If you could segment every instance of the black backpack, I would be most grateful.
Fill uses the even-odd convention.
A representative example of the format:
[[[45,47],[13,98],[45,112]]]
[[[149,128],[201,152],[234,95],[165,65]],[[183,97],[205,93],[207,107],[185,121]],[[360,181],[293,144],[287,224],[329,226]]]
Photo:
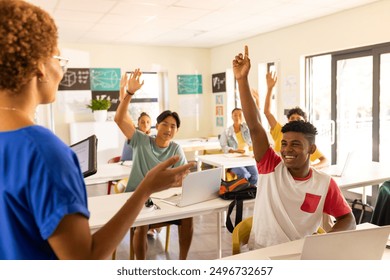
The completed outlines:
[[[243,178],[238,178],[231,181],[226,181],[221,178],[221,184],[220,188],[219,195],[222,199],[229,200],[234,200],[229,204],[228,208],[226,220],[226,226],[228,230],[232,233],[236,225],[242,221],[243,207],[243,200],[249,199],[253,199],[256,197],[257,187],[249,183],[247,179]],[[236,207],[236,214],[234,227],[230,217],[233,211],[234,207]]]

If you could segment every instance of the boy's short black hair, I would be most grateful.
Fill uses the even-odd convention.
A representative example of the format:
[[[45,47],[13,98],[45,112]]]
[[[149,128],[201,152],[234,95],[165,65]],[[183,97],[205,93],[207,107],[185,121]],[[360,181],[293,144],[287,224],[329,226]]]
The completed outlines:
[[[303,133],[305,137],[309,142],[310,144],[314,144],[315,142],[315,135],[318,135],[317,130],[315,126],[308,122],[302,121],[293,121],[286,123],[282,128],[282,133],[291,132],[296,132]]]
[[[242,109],[237,107],[233,109],[231,113],[233,114],[235,111],[242,111]]]
[[[165,110],[167,111],[163,111],[157,118],[157,124],[161,123],[163,120],[170,116],[174,118],[176,121],[176,125],[178,129],[180,126],[180,120],[179,115],[175,112],[169,111],[171,110]]]
[[[295,107],[291,109],[290,109],[287,114],[287,118],[289,119],[293,114],[297,114],[303,117],[306,122],[307,120],[307,114],[299,107]]]

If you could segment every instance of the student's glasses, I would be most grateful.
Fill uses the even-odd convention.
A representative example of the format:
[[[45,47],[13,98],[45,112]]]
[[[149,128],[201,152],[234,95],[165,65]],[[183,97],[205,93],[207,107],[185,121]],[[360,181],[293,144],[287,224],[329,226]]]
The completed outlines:
[[[53,57],[54,59],[58,59],[63,72],[64,74],[67,70],[67,65],[69,61],[69,59],[59,56],[55,55]]]

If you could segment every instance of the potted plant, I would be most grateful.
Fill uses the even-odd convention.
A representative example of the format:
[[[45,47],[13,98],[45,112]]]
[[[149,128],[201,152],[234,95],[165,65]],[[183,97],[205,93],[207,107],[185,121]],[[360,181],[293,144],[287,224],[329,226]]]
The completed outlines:
[[[87,108],[90,108],[94,114],[94,117],[95,121],[106,121],[107,119],[107,111],[111,106],[111,102],[110,100],[105,98],[101,98],[100,96],[97,96],[97,98],[91,100],[90,104],[87,105]]]

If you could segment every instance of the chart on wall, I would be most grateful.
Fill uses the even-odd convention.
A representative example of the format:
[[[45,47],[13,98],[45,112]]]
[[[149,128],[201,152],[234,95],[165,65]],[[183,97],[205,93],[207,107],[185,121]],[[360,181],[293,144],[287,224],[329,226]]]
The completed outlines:
[[[59,90],[90,90],[90,69],[88,68],[69,68],[64,75],[64,76],[59,85]]]
[[[215,95],[215,108],[216,122],[216,126],[219,127],[223,127],[224,125],[224,112],[223,99],[223,95],[221,94],[217,94],[219,95]]]
[[[226,92],[226,73],[224,72],[222,73],[212,74],[212,91],[213,93]]]
[[[119,94],[120,84],[121,72],[119,68],[92,68],[90,74],[91,85],[92,95],[92,99],[96,99],[97,97],[101,98],[105,98],[110,100],[112,104],[108,111],[116,111],[119,104]]]
[[[89,104],[91,99],[106,98],[110,100],[112,105],[108,111],[116,111],[119,102],[119,92],[121,72],[120,68],[69,68],[61,81],[58,89],[59,91],[59,101],[64,106],[60,109],[81,113],[89,112],[85,105]]]
[[[202,86],[202,75],[177,75],[177,80],[178,94],[202,94],[203,91]]]

